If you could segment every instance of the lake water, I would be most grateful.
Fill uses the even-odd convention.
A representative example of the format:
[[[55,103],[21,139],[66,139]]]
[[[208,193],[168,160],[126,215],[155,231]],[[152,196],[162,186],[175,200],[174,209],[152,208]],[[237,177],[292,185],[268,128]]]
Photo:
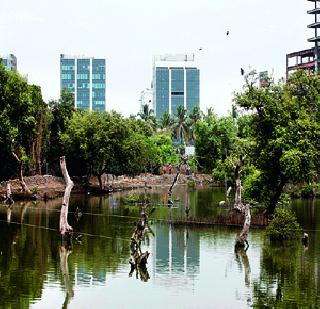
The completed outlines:
[[[60,201],[15,203],[11,210],[0,204],[0,307],[9,308],[193,308],[320,308],[320,200],[294,201],[293,207],[304,230],[308,232],[311,239],[307,248],[298,241],[272,245],[264,236],[264,230],[250,229],[249,240],[250,246],[247,251],[234,252],[234,238],[241,228],[209,227],[176,227],[166,223],[166,219],[185,216],[185,207],[190,208],[189,215],[197,217],[213,216],[227,211],[218,207],[218,201],[225,199],[222,191],[206,188],[188,191],[186,187],[179,186],[174,189],[174,204],[172,208],[167,207],[167,188],[133,191],[148,198],[156,209],[151,218],[151,229],[142,244],[142,251],[150,251],[147,272],[138,272],[129,277],[130,239],[139,216],[139,206],[126,205],[125,196],[133,192],[115,193],[105,197],[71,196],[69,222],[74,227],[74,233],[72,249],[62,246],[58,232]],[[79,219],[74,214],[76,207],[80,207],[83,213]]]

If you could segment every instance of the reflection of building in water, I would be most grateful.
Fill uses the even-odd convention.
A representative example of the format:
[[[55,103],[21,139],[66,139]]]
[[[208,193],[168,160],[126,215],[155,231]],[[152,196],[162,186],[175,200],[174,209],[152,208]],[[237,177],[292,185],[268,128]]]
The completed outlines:
[[[75,288],[79,285],[89,286],[106,285],[107,281],[107,275],[108,273],[106,269],[101,269],[101,271],[97,271],[93,272],[88,270],[85,266],[78,266],[76,263],[74,273],[74,278]]]
[[[166,225],[158,224],[153,226],[155,234],[152,251],[153,253],[153,263],[154,271],[152,272],[155,277],[164,275],[174,276],[179,273],[179,277],[183,272],[185,275],[185,279],[194,279],[199,272],[200,246],[200,238],[198,233],[189,230],[185,227],[179,228],[175,228],[171,225],[165,224]]]

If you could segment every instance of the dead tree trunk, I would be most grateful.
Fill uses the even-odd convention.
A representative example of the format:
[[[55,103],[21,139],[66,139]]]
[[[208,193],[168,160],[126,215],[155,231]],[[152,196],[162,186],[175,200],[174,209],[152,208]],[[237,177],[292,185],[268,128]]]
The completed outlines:
[[[131,252],[131,257],[129,260],[129,264],[131,265],[131,269],[129,274],[130,278],[135,270],[137,279],[138,277],[138,270],[139,272],[141,280],[146,281],[150,278],[146,266],[148,257],[150,253],[147,251],[143,253],[140,246],[141,242],[148,227],[148,216],[145,211],[145,206],[143,206],[140,215],[140,219],[134,232],[131,237],[131,242],[130,246]],[[149,215],[153,212],[155,208],[153,208],[149,214]]]
[[[5,202],[5,203],[10,205],[14,203],[13,198],[12,200],[12,195],[11,186],[9,182],[8,182],[6,186]]]
[[[234,208],[235,208],[240,211],[242,211],[243,205],[242,206],[241,194],[242,188],[240,175],[241,171],[241,167],[243,164],[243,160],[244,160],[241,155],[240,158],[235,167],[235,181],[236,185],[235,196],[235,201]]]
[[[243,206],[243,207],[245,215],[245,221],[243,227],[243,228],[240,234],[236,236],[236,240],[235,247],[238,248],[243,248],[247,245],[248,248],[249,244],[247,240],[248,235],[251,222],[250,204],[247,204]]]
[[[174,177],[173,182],[170,187],[168,193],[169,198],[168,200],[168,204],[171,205],[173,204],[171,197],[172,195],[172,191],[174,186],[177,182],[180,174],[181,173],[181,169],[183,165],[187,165],[187,159],[186,157],[182,157],[180,162],[178,166],[176,175]]]
[[[235,167],[235,180],[236,184],[235,201],[234,208],[242,213],[244,213],[245,217],[245,221],[241,233],[236,236],[236,240],[235,245],[236,248],[244,248],[245,246],[249,246],[247,239],[251,221],[250,205],[249,204],[245,204],[245,206],[242,202],[241,195],[242,188],[241,183],[241,179],[240,175],[241,171],[241,165],[242,167],[244,161],[244,157],[240,156],[240,158],[237,163]]]
[[[19,179],[23,192],[25,192],[31,195],[32,194],[28,187],[24,181],[23,176],[23,171],[22,162],[20,158],[19,158],[17,154],[13,153],[12,153],[14,157],[17,161],[19,165],[19,173],[18,175]]]
[[[71,179],[68,173],[66,165],[65,156],[61,156],[63,157],[60,157],[60,167],[66,183],[66,186],[62,203],[60,215],[60,232],[63,237],[66,233],[70,233],[72,231],[72,227],[68,224],[67,218],[68,214],[68,210],[70,195],[72,189],[74,184]]]

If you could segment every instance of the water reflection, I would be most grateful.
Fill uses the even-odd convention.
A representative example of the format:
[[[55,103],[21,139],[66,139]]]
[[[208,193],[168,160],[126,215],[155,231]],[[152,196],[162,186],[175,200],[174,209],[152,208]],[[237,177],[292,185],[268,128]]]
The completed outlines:
[[[71,299],[74,295],[73,286],[69,276],[69,273],[68,258],[71,253],[72,246],[70,242],[62,244],[61,243],[59,250],[60,264],[60,268],[63,279],[64,285],[66,290],[66,294],[64,302],[62,308],[68,308],[68,305]]]
[[[245,284],[248,288],[250,285],[250,276],[251,270],[249,260],[246,252],[248,248],[247,249],[241,248],[235,248],[235,258],[239,268],[241,271],[243,267],[244,268],[245,280]]]
[[[0,307],[24,308],[33,307],[45,308],[50,304],[54,307],[68,306],[69,308],[88,307],[93,303],[99,307],[138,307],[141,300],[126,300],[123,296],[124,291],[129,295],[136,295],[143,290],[145,302],[155,307],[166,307],[175,308],[181,306],[193,308],[212,307],[279,307],[316,308],[320,302],[320,250],[318,245],[320,236],[319,231],[308,231],[309,237],[308,247],[303,246],[301,242],[291,242],[284,244],[272,244],[263,239],[263,231],[251,231],[250,236],[250,248],[246,251],[234,251],[234,230],[220,227],[212,228],[196,228],[178,227],[159,221],[150,222],[149,232],[141,243],[141,252],[150,252],[147,271],[135,270],[131,273],[133,278],[128,278],[129,271],[128,258],[130,254],[130,238],[140,213],[140,207],[123,204],[123,196],[128,193],[116,193],[112,196],[102,197],[73,196],[70,206],[70,223],[74,228],[74,239],[73,246],[61,245],[58,231],[60,200],[46,203],[15,203],[11,209],[10,223],[8,223],[8,207],[0,205]],[[195,216],[211,215],[219,212],[217,205],[221,197],[213,190],[185,191],[178,189],[175,193],[180,203],[178,208],[164,208],[163,200],[165,188],[148,193],[157,208],[151,218],[162,219],[172,216],[186,216],[185,208],[190,206],[190,215]],[[319,203],[296,204],[298,217],[304,229],[320,229]],[[82,214],[78,219],[76,213],[77,206],[81,209]]]

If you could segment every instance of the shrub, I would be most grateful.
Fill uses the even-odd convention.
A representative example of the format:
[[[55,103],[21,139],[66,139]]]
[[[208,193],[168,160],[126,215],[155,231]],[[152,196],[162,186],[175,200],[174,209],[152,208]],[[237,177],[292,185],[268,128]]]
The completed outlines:
[[[283,207],[284,208],[277,208],[273,218],[266,230],[266,235],[272,240],[283,240],[299,238],[301,236],[302,230],[300,226],[297,221],[295,216],[291,210]]]

